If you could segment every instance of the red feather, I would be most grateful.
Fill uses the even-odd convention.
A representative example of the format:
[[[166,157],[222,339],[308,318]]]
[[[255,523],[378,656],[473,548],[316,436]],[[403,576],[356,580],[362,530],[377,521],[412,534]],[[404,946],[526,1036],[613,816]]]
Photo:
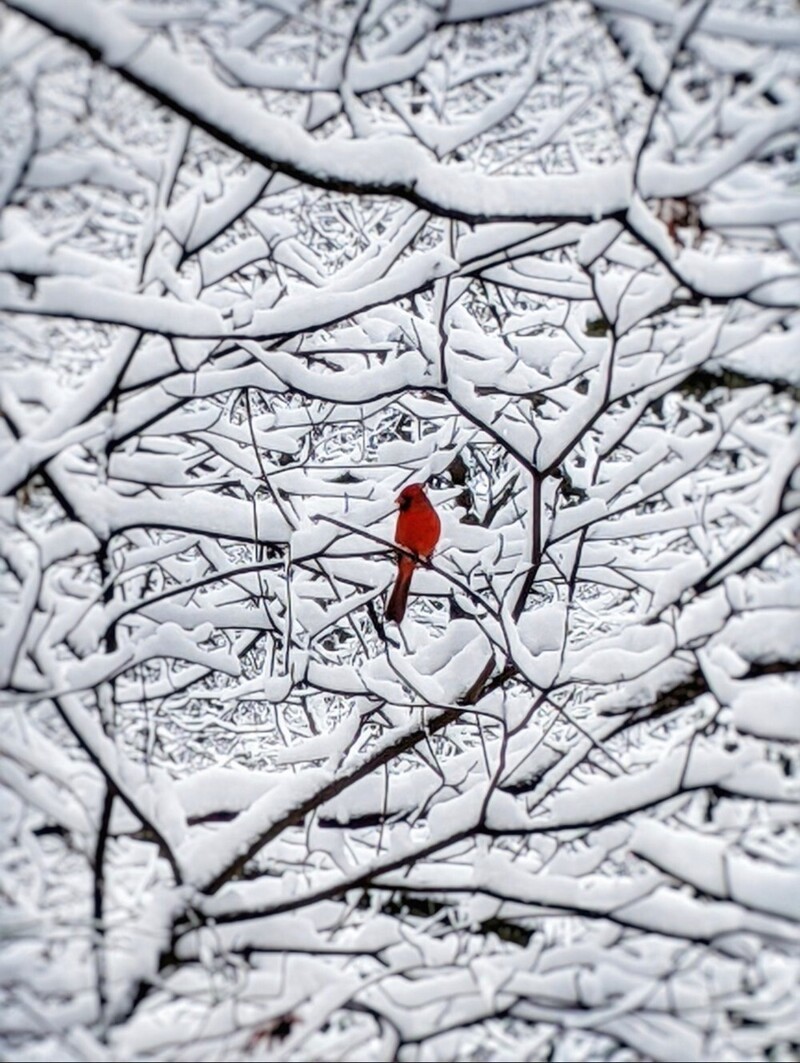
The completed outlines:
[[[422,484],[410,484],[402,490],[396,501],[400,509],[395,534],[395,542],[425,560],[430,557],[439,539],[441,526],[439,517],[426,495]],[[401,554],[398,559],[398,575],[385,612],[386,619],[400,623],[404,617],[411,580],[417,561],[405,554]]]

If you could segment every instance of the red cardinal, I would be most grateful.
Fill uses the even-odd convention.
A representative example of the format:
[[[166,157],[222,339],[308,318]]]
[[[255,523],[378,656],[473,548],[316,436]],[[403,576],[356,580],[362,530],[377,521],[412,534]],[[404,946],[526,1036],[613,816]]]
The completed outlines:
[[[439,539],[441,526],[439,517],[425,494],[424,485],[416,483],[405,487],[396,499],[399,509],[395,538],[397,544],[413,552],[420,558],[429,559]],[[411,579],[418,561],[402,553],[398,559],[398,575],[385,612],[385,618],[399,624],[404,617]]]

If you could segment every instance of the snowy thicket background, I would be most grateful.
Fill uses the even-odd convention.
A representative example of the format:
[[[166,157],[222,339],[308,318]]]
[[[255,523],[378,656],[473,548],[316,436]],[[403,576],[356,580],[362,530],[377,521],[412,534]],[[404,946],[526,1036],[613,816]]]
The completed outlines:
[[[2,1051],[5,1060],[792,1060],[800,1043],[800,845],[798,799],[800,252],[798,169],[800,18],[794,0],[8,0],[0,9],[1,613]],[[432,568],[418,570],[403,630],[382,623],[398,489],[425,480],[444,527]]]

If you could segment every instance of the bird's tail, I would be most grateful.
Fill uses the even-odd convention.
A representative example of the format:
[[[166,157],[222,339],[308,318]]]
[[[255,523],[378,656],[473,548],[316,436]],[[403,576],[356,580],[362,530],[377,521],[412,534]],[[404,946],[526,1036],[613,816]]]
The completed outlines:
[[[404,618],[411,580],[416,564],[415,560],[405,555],[401,555],[398,560],[398,572],[394,586],[385,611],[385,619],[399,624]]]

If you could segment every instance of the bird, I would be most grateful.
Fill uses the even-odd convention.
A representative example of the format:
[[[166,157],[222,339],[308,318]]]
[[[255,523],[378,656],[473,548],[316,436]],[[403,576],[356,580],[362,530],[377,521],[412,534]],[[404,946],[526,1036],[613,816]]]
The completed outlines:
[[[429,559],[439,540],[441,525],[439,517],[425,493],[424,484],[412,483],[403,488],[396,500],[399,509],[394,542],[415,554],[416,558],[404,553],[399,555],[397,577],[385,611],[385,619],[399,624],[404,618],[411,579],[418,559]]]

